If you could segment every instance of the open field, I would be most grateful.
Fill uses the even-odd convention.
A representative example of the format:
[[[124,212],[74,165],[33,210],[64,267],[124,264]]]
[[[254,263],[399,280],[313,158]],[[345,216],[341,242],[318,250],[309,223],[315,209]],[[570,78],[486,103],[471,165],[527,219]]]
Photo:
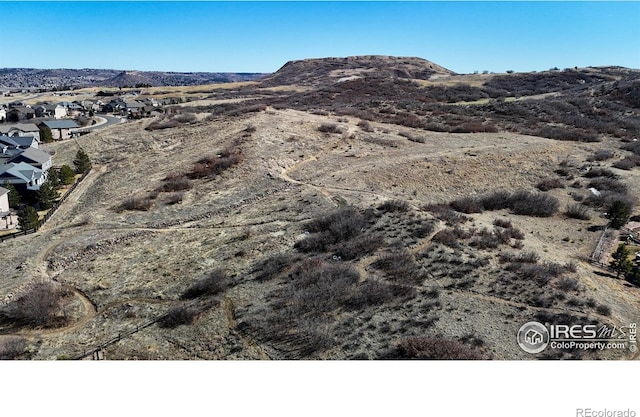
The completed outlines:
[[[145,131],[151,120],[132,121],[88,134],[77,140],[47,144],[56,165],[70,164],[79,145],[91,156],[94,167],[89,175],[38,233],[1,243],[0,297],[6,305],[19,298],[34,279],[52,280],[66,290],[59,326],[35,328],[0,320],[0,339],[17,336],[27,339],[33,360],[75,357],[151,321],[155,322],[102,349],[107,359],[370,359],[395,357],[410,337],[451,339],[480,357],[495,359],[532,359],[516,343],[517,330],[525,321],[590,323],[624,325],[639,319],[640,289],[586,262],[608,220],[594,208],[588,221],[564,216],[566,207],[590,196],[584,171],[607,166],[635,196],[640,189],[639,171],[610,168],[612,160],[587,162],[594,152],[607,148],[621,156],[618,138],[605,137],[599,142],[561,141],[509,131],[466,133],[439,132],[356,117],[273,106],[232,116],[211,115],[210,106],[232,103],[227,96],[191,102],[197,121],[166,129]],[[450,215],[432,207],[465,197],[479,197],[496,190],[535,190],[541,180],[559,177],[562,186],[544,192],[558,200],[559,210],[547,218],[521,215],[507,209]],[[628,350],[598,352],[549,352],[543,357],[631,359]],[[233,162],[213,174],[197,171],[213,161],[234,156]],[[162,86],[162,92],[198,97],[208,86],[171,89]],[[215,292],[189,297],[189,290],[219,279]],[[536,253],[532,266],[526,266],[523,255]],[[248,82],[224,87],[244,91]],[[561,166],[572,173],[563,177],[556,173]],[[165,317],[184,317],[176,326]]]

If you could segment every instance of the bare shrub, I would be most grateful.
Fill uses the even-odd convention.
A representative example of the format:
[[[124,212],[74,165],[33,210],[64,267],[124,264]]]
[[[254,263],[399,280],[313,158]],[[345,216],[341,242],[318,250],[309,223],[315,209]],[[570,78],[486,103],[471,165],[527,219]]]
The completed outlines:
[[[597,134],[580,129],[556,126],[545,126],[535,132],[535,136],[539,136],[564,141],[594,142],[600,142],[601,140]]]
[[[166,205],[172,205],[177,204],[182,202],[184,198],[184,193],[182,192],[176,192],[178,193],[173,193],[168,196],[165,201]]]
[[[558,178],[548,178],[539,182],[536,186],[539,190],[544,191],[548,191],[552,189],[565,188],[565,186],[562,181]]]
[[[587,158],[587,161],[602,161],[607,160],[613,158],[614,154],[612,151],[604,149],[600,149],[602,150],[596,150],[593,155]]]
[[[330,263],[317,259],[309,259],[302,262],[291,274],[283,295],[286,299],[292,316],[298,317],[302,315],[315,316],[321,316],[326,312],[332,311],[348,300],[352,288],[359,281],[359,274],[356,268],[346,263]]]
[[[231,149],[226,149],[222,151],[217,155],[203,158],[197,161],[192,170],[187,176],[192,179],[197,179],[216,176],[230,168],[242,162],[243,158],[242,151],[238,148]]]
[[[504,219],[496,218],[493,223],[493,225],[499,227],[507,229],[511,229],[513,227],[512,223],[508,219]]]
[[[623,148],[621,149],[629,151],[635,154],[636,155],[640,155],[640,142],[634,142],[627,143],[621,147]]]
[[[609,306],[600,304],[596,308],[596,312],[599,314],[606,316],[610,316],[611,314],[611,309]]]
[[[413,359],[450,360],[479,360],[484,359],[484,355],[480,351],[469,346],[459,341],[441,337],[425,337],[415,336],[405,338],[400,340],[395,351],[391,353],[389,359]]]
[[[552,279],[558,277],[566,271],[565,267],[557,263],[551,262],[546,262],[543,264],[536,264],[530,263],[518,265],[516,270],[521,277],[528,280],[533,280],[541,286],[543,286],[550,282]]]
[[[197,119],[195,114],[191,113],[183,113],[173,116],[172,120],[179,123],[180,124],[185,124],[194,122]]]
[[[617,175],[612,171],[610,169],[598,167],[594,167],[590,169],[583,175],[586,178],[595,178],[599,177],[610,178],[617,178]]]
[[[7,306],[7,310],[5,314],[19,323],[29,325],[40,327],[54,327],[62,325],[67,321],[62,312],[62,304],[65,293],[58,283],[43,279],[30,283],[25,293],[16,300]]]
[[[140,211],[146,211],[150,210],[153,205],[153,200],[148,197],[129,197],[118,207],[117,211],[133,211],[131,210]]]
[[[423,137],[414,135],[411,133],[406,131],[398,132],[399,136],[400,136],[404,137],[413,142],[420,143],[425,143],[426,141],[427,140]]]
[[[571,291],[579,291],[580,288],[578,280],[574,278],[565,277],[561,277],[556,283],[556,287],[561,290],[566,292]]]
[[[433,221],[422,221],[412,227],[410,232],[413,237],[420,238],[424,238],[430,235],[433,231],[435,227]]]
[[[300,256],[298,254],[289,252],[282,252],[273,255],[258,264],[255,269],[259,271],[256,278],[261,281],[269,280],[276,277],[279,274],[288,268],[293,266],[300,260]]]
[[[146,128],[145,126],[145,130],[150,131],[160,130],[164,129],[173,128],[179,126],[180,124],[178,121],[171,119],[167,120],[159,121],[154,121],[150,123]]]
[[[518,264],[521,263],[525,263],[534,264],[538,262],[539,256],[534,252],[524,252],[519,254],[507,253],[501,253],[499,257],[499,262],[504,263],[509,262]],[[519,266],[515,268],[516,270]]]
[[[28,346],[27,339],[23,337],[13,336],[0,336],[0,360],[13,360],[17,358],[25,352]]]
[[[332,242],[330,243],[335,243],[352,237],[359,234],[362,230],[366,223],[364,217],[355,207],[349,206],[345,206],[334,210],[311,221],[307,225],[307,230],[312,233],[324,232],[328,233]]]
[[[368,255],[374,252],[384,244],[384,240],[381,236],[368,234],[364,236],[359,236],[338,244],[333,249],[334,254],[344,260],[352,260],[357,259],[363,256]]]
[[[469,243],[470,246],[476,247],[480,249],[490,249],[497,248],[500,244],[504,243],[508,243],[510,239],[510,234],[504,235],[498,234],[483,227],[473,238]],[[508,229],[503,229],[503,231],[508,231]]]
[[[229,279],[225,271],[221,269],[215,269],[208,276],[197,281],[182,294],[181,299],[193,299],[205,296],[212,296],[224,291],[227,288]]]
[[[392,301],[395,297],[394,292],[390,284],[373,279],[368,279],[356,287],[350,296],[345,302],[346,306],[352,309],[362,310],[368,307],[383,304]]]
[[[591,216],[589,209],[585,206],[581,204],[573,204],[568,206],[565,213],[568,217],[583,220],[590,220]]]
[[[633,156],[628,156],[620,160],[613,163],[612,166],[616,168],[626,170],[630,170],[635,167],[640,165],[640,155],[631,155]]]
[[[510,207],[515,214],[522,215],[527,215],[539,217],[549,217],[556,213],[559,207],[559,202],[555,197],[542,194],[536,194],[525,191],[518,191],[513,193],[509,199]]]
[[[410,208],[409,204],[405,201],[401,200],[389,200],[383,203],[378,207],[378,211],[379,210],[386,213],[389,212],[407,212]]]
[[[381,256],[376,262],[372,264],[375,268],[381,269],[386,272],[389,277],[395,281],[404,281],[413,284],[419,284],[423,282],[426,276],[421,272],[420,267],[416,262],[412,254],[406,250],[401,251],[392,253]]]
[[[432,239],[433,242],[439,243],[452,248],[459,248],[460,244],[459,243],[455,233],[452,228],[448,228],[440,231],[435,234]]]
[[[510,201],[511,193],[505,190],[498,190],[491,193],[484,195],[479,199],[484,209],[489,211],[500,210],[505,209],[510,207]]]
[[[452,226],[457,224],[466,222],[469,218],[461,215],[455,212],[452,208],[445,204],[428,204],[423,207],[423,210],[430,212],[437,218],[445,222],[448,226]]]
[[[185,178],[177,177],[166,178],[162,185],[159,189],[159,191],[166,192],[183,191],[191,189],[193,186],[189,180]]]
[[[198,316],[201,312],[200,310],[192,306],[180,305],[172,308],[159,319],[158,322],[159,327],[164,328],[174,328],[183,325],[193,324]]]
[[[600,177],[592,179],[589,183],[588,186],[596,189],[600,191],[606,191],[613,192],[624,195],[628,193],[628,189],[626,185],[618,180],[611,178]]]
[[[631,208],[636,204],[636,198],[633,196],[626,193],[621,193],[609,191],[601,191],[599,195],[592,194],[585,198],[583,204],[591,207],[604,208],[609,207],[616,201],[622,201]]]
[[[364,131],[367,132],[373,132],[374,130],[369,121],[365,120],[361,120],[357,125],[359,127]]]
[[[334,240],[329,232],[323,232],[319,233],[315,233],[308,235],[294,244],[294,248],[300,251],[305,253],[314,252],[322,252],[327,250],[329,246],[334,243]]]
[[[453,201],[449,205],[455,210],[466,214],[475,213],[481,213],[484,208],[482,203],[479,199],[472,197],[467,196]]]
[[[342,133],[342,130],[338,125],[329,123],[323,123],[318,127],[318,131],[325,133],[331,133],[338,134]]]

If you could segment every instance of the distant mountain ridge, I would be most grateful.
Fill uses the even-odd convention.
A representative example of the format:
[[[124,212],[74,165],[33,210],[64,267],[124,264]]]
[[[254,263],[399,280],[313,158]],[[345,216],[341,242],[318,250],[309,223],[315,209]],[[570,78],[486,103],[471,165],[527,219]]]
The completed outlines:
[[[129,71],[106,69],[42,69],[20,68],[0,68],[0,89],[12,90],[17,89],[44,89],[94,87],[98,86],[115,87],[134,86],[138,84],[144,84],[154,86],[168,86],[195,85],[256,80],[268,74],[260,73],[185,72],[139,71]]]

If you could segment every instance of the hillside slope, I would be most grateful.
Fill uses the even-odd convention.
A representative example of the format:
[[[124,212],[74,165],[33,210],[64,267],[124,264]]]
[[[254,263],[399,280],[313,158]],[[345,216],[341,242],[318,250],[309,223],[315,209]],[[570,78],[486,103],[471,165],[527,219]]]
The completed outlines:
[[[421,58],[409,57],[398,57],[373,55],[338,58],[306,59],[288,62],[271,76],[265,77],[261,84],[270,86],[283,85],[299,85],[314,86],[329,85],[336,82],[365,77],[415,79],[427,80],[434,75],[453,75],[453,72],[434,63]]]

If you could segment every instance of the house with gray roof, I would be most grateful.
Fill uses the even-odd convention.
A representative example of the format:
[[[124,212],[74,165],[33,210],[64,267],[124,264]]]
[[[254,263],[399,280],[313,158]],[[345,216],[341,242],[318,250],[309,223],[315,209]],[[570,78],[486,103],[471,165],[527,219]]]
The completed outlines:
[[[34,167],[41,169],[45,174],[51,168],[52,164],[52,158],[50,154],[41,150],[34,148],[28,148],[23,150],[19,153],[9,159],[8,163],[19,163],[24,162]]]
[[[18,105],[13,107],[7,111],[7,117],[6,115],[7,120],[16,122],[18,121],[31,119],[35,117],[35,112],[32,108],[24,106]]]
[[[9,137],[22,136],[30,136],[35,137],[38,142],[40,142],[40,131],[37,125],[33,123],[14,123],[16,124],[4,125],[0,125],[0,135],[11,136]]]
[[[53,139],[59,140],[68,139],[72,137],[72,129],[77,129],[79,126],[72,120],[52,120],[48,121],[44,121],[37,125],[41,128],[47,127],[51,130]]]
[[[2,150],[11,149],[25,149],[31,147],[38,148],[38,143],[36,139],[32,136],[16,136],[12,137],[0,135],[0,153],[6,153]]]
[[[17,163],[9,163],[0,165],[0,183],[6,182],[14,185],[19,192],[28,190],[33,191],[39,190],[41,185],[46,181],[46,174],[40,169],[23,162]]]

